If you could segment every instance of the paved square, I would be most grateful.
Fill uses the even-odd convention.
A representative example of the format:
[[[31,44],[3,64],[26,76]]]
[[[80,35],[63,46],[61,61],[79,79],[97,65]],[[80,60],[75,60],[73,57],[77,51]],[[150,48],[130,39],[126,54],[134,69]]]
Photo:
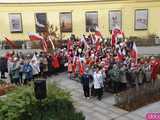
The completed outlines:
[[[82,87],[80,83],[72,80],[67,79],[67,73],[62,73],[60,74],[51,78],[49,78],[51,82],[56,82],[59,87],[66,90],[71,92],[72,98],[74,100],[74,104],[78,111],[82,111],[85,116],[86,116],[86,120],[144,120],[147,112],[160,112],[160,102],[154,103],[143,107],[132,112],[128,112],[124,110],[118,108],[114,106],[114,97],[113,95],[109,93],[105,93],[103,99],[100,101],[99,102],[96,98],[92,98],[89,100],[87,100],[83,98],[83,94]]]

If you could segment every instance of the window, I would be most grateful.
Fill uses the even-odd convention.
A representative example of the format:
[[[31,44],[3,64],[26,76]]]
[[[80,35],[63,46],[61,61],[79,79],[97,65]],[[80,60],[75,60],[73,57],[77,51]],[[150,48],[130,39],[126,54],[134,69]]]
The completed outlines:
[[[46,13],[36,13],[35,16],[36,32],[40,33],[45,31],[45,27],[47,24],[47,17]]]
[[[72,13],[70,12],[62,12],[64,13],[60,13],[60,28],[61,32],[72,32]]]
[[[98,12],[86,12],[86,32],[90,32],[88,31],[94,32],[96,28],[97,26],[98,28]]]

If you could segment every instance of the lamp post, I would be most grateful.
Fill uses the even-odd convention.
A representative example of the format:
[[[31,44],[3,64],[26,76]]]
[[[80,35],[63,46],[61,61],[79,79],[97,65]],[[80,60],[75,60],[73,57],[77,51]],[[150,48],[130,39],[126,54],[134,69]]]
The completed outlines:
[[[47,91],[46,84],[46,80],[37,80],[35,81],[34,82],[34,86],[35,96],[38,101],[40,105],[40,113],[41,115],[40,120],[43,120],[43,114],[42,101],[44,99],[47,97]]]

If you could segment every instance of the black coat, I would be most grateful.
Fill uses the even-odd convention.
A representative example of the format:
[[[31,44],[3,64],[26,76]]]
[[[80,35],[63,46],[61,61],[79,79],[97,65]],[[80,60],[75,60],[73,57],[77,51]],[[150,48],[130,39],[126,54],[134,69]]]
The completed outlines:
[[[7,72],[8,70],[7,59],[3,57],[1,58],[0,59],[0,71],[3,72]]]
[[[89,87],[90,79],[91,81],[91,76],[88,74],[83,74],[82,79],[81,77],[81,82],[84,88],[85,87]]]

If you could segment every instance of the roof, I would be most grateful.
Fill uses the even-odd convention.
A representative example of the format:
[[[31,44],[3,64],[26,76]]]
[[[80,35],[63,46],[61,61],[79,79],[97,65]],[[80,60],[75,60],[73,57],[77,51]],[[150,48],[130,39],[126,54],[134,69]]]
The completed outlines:
[[[75,2],[99,2],[103,1],[101,2],[114,1],[135,1],[139,2],[146,1],[160,1],[158,0],[0,0],[0,3],[4,4],[2,3],[6,4],[4,3],[8,4],[12,3],[10,4],[15,3],[60,3]]]
[[[0,0],[0,3],[48,3],[48,2],[53,2],[53,3],[56,3],[56,2],[88,2],[88,1],[102,1],[102,0]],[[104,0],[103,1],[104,1]]]

